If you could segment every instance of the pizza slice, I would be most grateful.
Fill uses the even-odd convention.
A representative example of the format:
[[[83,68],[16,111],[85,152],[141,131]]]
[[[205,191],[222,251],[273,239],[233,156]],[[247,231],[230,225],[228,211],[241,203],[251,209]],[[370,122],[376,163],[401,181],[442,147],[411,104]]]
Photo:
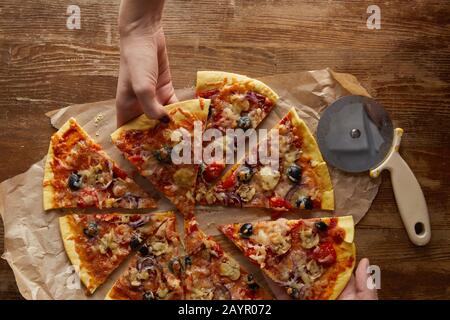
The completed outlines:
[[[137,254],[132,259],[127,269],[120,277],[108,293],[105,299],[120,300],[176,300],[183,299],[183,289],[181,279],[184,269],[184,257],[181,256],[179,248],[180,242],[176,229],[176,215],[172,212],[167,212],[167,218],[160,225],[155,233],[149,237],[145,243],[139,250]]]
[[[248,300],[271,299],[271,295],[264,289],[256,283],[253,275],[248,273],[230,256],[223,251],[217,242],[203,233],[194,218],[185,221],[185,243],[187,254],[185,258],[185,271],[184,282],[185,298],[189,300],[218,300],[222,299],[233,300]]]
[[[157,230],[160,225],[171,216],[166,213],[156,213],[151,215],[145,214],[72,214],[63,216],[59,218],[60,230],[67,255],[75,269],[78,273],[82,283],[86,286],[88,294],[92,294],[96,290],[133,250],[138,248],[143,241]]]
[[[238,74],[216,71],[198,71],[197,76],[196,94],[200,97],[211,99],[211,104],[206,129],[216,129],[225,135],[221,138],[203,142],[203,149],[213,152],[221,150],[224,156],[229,144],[234,142],[227,141],[225,134],[227,129],[239,129],[246,130],[256,128],[274,107],[279,98],[277,94],[265,84],[260,81]],[[211,161],[204,159],[204,162],[199,173],[196,191],[196,201],[200,203],[205,203],[205,193],[209,188],[221,175],[225,167],[225,161]]]
[[[260,266],[263,272],[276,283],[284,287],[289,295],[294,299],[336,299],[344,288],[349,280],[355,264],[355,247],[353,242],[354,228],[353,219],[350,215],[344,217],[297,220],[279,219],[275,221],[265,221],[253,223],[233,224],[220,226],[219,229],[254,263]]]
[[[166,106],[170,119],[170,123],[165,123],[158,120],[150,119],[146,115],[142,115],[116,130],[111,136],[113,142],[131,163],[136,166],[141,175],[145,177],[176,206],[179,211],[186,215],[192,214],[194,209],[194,195],[197,173],[200,166],[194,162],[194,128],[198,128],[196,134],[201,137],[207,118],[210,100],[202,99],[195,99]],[[183,146],[188,146],[187,151],[176,151]]]
[[[142,208],[156,208],[156,201],[128,177],[127,173],[118,167],[110,157],[102,150],[101,146],[94,142],[89,136],[78,124],[75,119],[71,118],[52,136],[46,161],[43,185],[43,196],[44,210],[59,208],[84,208],[88,207],[103,208],[127,208],[131,209]]]
[[[272,134],[268,133],[267,140],[263,141],[256,147],[242,160],[225,173],[219,182],[206,193],[207,204],[237,205],[243,207],[262,207],[282,211],[298,209],[313,209],[334,210],[334,194],[327,166],[323,159],[317,144],[305,123],[299,118],[297,113],[293,107],[271,131],[278,130],[278,141],[272,141]],[[272,144],[278,149],[279,159],[274,168],[274,163],[262,164],[260,154],[265,154],[259,150],[263,147],[269,150]]]

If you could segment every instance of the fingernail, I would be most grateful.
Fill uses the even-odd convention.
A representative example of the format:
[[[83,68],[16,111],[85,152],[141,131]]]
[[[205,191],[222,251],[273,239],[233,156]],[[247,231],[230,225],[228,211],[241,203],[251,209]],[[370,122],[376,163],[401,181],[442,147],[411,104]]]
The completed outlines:
[[[166,123],[166,124],[170,122],[170,118],[166,115],[160,118],[160,120],[161,122]]]

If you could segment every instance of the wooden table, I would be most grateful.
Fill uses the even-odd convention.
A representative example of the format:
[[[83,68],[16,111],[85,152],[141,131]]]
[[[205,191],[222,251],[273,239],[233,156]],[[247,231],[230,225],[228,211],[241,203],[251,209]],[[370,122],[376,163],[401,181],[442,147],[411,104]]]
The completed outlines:
[[[164,24],[171,66],[175,87],[180,88],[193,85],[196,71],[200,69],[217,69],[242,73],[253,77],[329,67],[356,75],[373,96],[385,105],[396,125],[405,129],[401,152],[414,171],[423,188],[428,204],[433,231],[431,242],[425,247],[415,247],[409,242],[397,211],[388,174],[383,174],[383,183],[370,211],[357,227],[356,238],[359,258],[365,256],[381,268],[381,299],[425,299],[450,298],[450,30],[450,3],[446,1],[370,1],[381,8],[381,30],[368,30],[366,25],[368,1],[263,1],[259,0],[201,1],[168,0],[165,7]],[[49,138],[53,131],[44,112],[71,104],[108,99],[115,95],[119,58],[117,19],[119,1],[4,0],[0,6],[0,148],[1,152],[0,177],[1,181],[23,172],[46,153]],[[0,299],[20,299],[13,273],[3,259],[0,263]],[[66,9],[69,4],[77,4],[81,9],[81,30],[66,29]],[[3,247],[3,226],[0,230],[0,246]]]

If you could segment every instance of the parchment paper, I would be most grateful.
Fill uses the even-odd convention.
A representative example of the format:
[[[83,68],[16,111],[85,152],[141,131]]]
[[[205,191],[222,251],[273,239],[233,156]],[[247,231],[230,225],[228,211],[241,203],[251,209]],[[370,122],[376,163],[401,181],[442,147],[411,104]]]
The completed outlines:
[[[62,214],[63,210],[55,210],[45,213],[42,208],[42,185],[44,159],[31,166],[29,170],[0,184],[0,213],[3,220],[5,232],[5,251],[2,257],[7,260],[14,272],[20,292],[27,299],[103,299],[113,282],[126,267],[127,260],[93,296],[87,297],[84,293],[84,287],[78,283],[78,279],[66,256],[60,236],[57,218]],[[281,100],[259,128],[270,128],[275,125],[291,106],[296,106],[300,116],[314,133],[321,112],[338,97],[351,94],[369,95],[353,75],[336,73],[329,69],[265,77],[260,79],[280,94]],[[114,100],[71,106],[48,113],[53,127],[58,128],[72,115],[96,141],[102,145],[107,153],[121,166],[130,173],[134,174],[133,169],[110,142],[109,134],[114,131],[116,126]],[[368,210],[378,190],[380,179],[372,180],[367,173],[359,174],[349,174],[329,167],[335,192],[335,212],[292,213],[284,216],[288,218],[304,218],[322,215],[353,215],[355,222],[359,221]],[[197,219],[205,232],[216,237],[224,247],[231,254],[251,272],[256,273],[257,280],[264,282],[259,271],[242,256],[237,249],[220,235],[216,228],[218,224],[270,219],[270,211],[263,209],[246,209],[215,207],[198,207],[196,211]],[[177,91],[177,95],[180,100],[192,98],[194,94],[193,87]],[[138,175],[134,175],[135,179],[152,194],[157,194],[153,187],[144,179]],[[162,211],[174,208],[169,201],[161,197],[156,211]],[[179,216],[179,227],[182,222]]]

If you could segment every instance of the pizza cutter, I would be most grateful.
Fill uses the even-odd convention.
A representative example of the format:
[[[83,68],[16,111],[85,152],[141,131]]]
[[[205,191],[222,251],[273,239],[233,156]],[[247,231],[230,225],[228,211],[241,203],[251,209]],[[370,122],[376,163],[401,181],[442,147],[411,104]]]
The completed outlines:
[[[410,240],[416,245],[422,246],[428,243],[431,235],[431,231],[427,206],[422,190],[412,171],[398,152],[403,131],[400,127],[395,129],[385,109],[373,99],[362,96],[346,96],[337,100],[328,107],[320,118],[317,130],[318,144],[325,160],[331,165],[344,171],[356,173],[369,170],[370,176],[374,178],[379,176],[382,170],[386,169],[390,171],[393,188],[398,209]]]

